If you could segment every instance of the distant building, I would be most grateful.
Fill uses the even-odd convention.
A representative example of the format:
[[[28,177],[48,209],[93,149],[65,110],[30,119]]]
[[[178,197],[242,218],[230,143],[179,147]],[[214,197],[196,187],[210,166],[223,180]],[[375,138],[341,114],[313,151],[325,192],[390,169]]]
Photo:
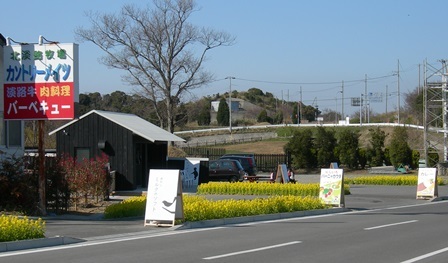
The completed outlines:
[[[261,107],[249,102],[242,99],[232,98],[231,101],[232,117],[232,121],[241,120],[256,120],[259,114],[264,108]],[[220,101],[211,101],[211,123],[217,123],[217,114],[219,106]],[[228,104],[228,99],[226,99],[226,103]],[[272,113],[269,110],[268,115]]]

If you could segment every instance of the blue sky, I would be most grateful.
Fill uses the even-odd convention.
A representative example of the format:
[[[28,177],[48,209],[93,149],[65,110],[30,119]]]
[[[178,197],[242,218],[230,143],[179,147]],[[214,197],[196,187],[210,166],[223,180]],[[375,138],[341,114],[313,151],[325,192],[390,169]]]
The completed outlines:
[[[273,94],[280,99],[295,101],[302,99],[306,105],[318,105],[320,110],[331,109],[341,112],[342,86],[344,80],[344,111],[347,116],[360,109],[350,105],[350,99],[366,92],[364,78],[367,73],[367,92],[386,94],[388,90],[387,105],[388,111],[394,111],[398,103],[398,78],[395,74],[400,70],[400,105],[404,105],[404,95],[423,83],[423,64],[425,60],[438,69],[441,65],[439,60],[447,58],[448,37],[446,32],[448,1],[442,0],[417,1],[413,0],[377,0],[373,1],[335,0],[302,1],[298,0],[197,0],[199,10],[189,20],[196,25],[225,31],[236,37],[235,45],[211,50],[204,66],[215,75],[216,81],[193,92],[186,100],[229,91],[229,81],[224,78],[233,75],[232,90],[244,91],[254,87]],[[134,3],[138,6],[144,6],[152,1],[122,0],[96,1],[47,1],[22,0],[2,2],[2,14],[0,18],[0,33],[19,42],[37,42],[39,34],[47,39],[62,42],[75,42],[74,29],[80,26],[89,27],[89,21],[84,15],[84,11],[118,12],[125,3]],[[103,54],[100,49],[89,43],[80,43],[80,93],[92,92],[109,93],[117,90],[132,93],[134,89],[121,82],[122,71],[109,69],[97,61]],[[372,103],[371,107],[376,112],[385,112],[386,98],[382,102]]]

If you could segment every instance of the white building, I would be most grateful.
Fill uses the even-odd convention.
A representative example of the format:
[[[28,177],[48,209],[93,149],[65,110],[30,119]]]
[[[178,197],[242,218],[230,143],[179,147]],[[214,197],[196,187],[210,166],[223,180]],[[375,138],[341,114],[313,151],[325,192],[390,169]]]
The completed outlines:
[[[232,98],[231,101],[232,121],[243,120],[256,120],[259,113],[265,109],[245,100],[236,98]],[[217,114],[219,106],[220,101],[211,101],[211,121],[212,123],[216,122]],[[268,114],[272,114],[272,112],[268,111]],[[226,99],[226,103],[228,104],[228,99]]]

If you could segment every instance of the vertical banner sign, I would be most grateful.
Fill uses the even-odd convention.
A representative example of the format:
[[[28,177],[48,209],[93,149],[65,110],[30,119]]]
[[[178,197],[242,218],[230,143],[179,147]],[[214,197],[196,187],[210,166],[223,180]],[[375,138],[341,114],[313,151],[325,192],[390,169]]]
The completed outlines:
[[[433,198],[438,196],[437,174],[437,169],[435,168],[419,168],[418,173],[417,194],[417,199],[422,198],[422,199],[427,198]]]
[[[5,120],[53,120],[74,119],[75,115],[75,111],[74,102],[78,102],[79,87],[78,80],[78,44],[31,44],[7,46],[3,47],[4,63],[3,72],[5,79],[3,88],[4,104],[3,108]]]
[[[325,204],[342,207],[345,206],[344,194],[343,185],[344,184],[343,179],[343,169],[321,169],[321,171],[319,197]]]
[[[149,173],[148,187],[146,204],[145,219],[144,225],[154,225],[158,226],[165,225],[169,225],[174,226],[176,219],[183,219],[183,208],[182,189],[179,170],[173,170],[151,169]],[[166,223],[170,221],[170,224]]]

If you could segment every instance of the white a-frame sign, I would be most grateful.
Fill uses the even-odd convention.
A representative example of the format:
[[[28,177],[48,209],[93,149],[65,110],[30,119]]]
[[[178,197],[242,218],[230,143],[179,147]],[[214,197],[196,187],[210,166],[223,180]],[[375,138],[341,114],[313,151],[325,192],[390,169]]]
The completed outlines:
[[[175,220],[184,218],[183,213],[182,184],[180,173],[180,170],[151,169],[149,173],[148,187],[146,205],[145,218],[144,225],[167,226],[175,226]]]
[[[319,197],[322,202],[329,205],[341,207],[345,207],[344,182],[344,178],[343,169],[321,169],[320,186]]]
[[[430,199],[438,196],[437,172],[437,168],[419,168],[418,173],[417,195],[417,199]]]

